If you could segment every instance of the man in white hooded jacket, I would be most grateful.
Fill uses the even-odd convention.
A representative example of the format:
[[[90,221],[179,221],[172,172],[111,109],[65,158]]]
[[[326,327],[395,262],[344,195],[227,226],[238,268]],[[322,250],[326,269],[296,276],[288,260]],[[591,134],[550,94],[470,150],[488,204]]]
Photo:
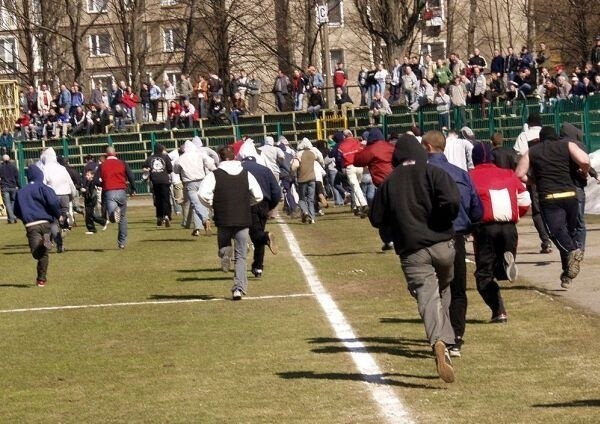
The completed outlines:
[[[44,184],[52,188],[59,199],[61,214],[67,224],[72,223],[72,217],[68,217],[69,211],[69,205],[73,198],[77,195],[77,191],[69,174],[66,168],[58,163],[55,151],[51,146],[43,151],[37,164],[44,174]],[[64,253],[63,235],[57,220],[51,224],[51,237],[57,248],[57,253]]]
[[[213,209],[215,223],[218,229],[218,254],[221,259],[221,267],[224,272],[229,272],[233,251],[231,239],[235,239],[235,257],[234,280],[232,291],[232,300],[240,300],[247,292],[248,283],[246,258],[249,235],[249,228],[252,224],[251,206],[261,201],[263,197],[262,191],[255,177],[243,168],[240,161],[236,160],[232,146],[224,146],[219,151],[220,163],[217,169],[205,177],[200,186],[199,195],[202,202]]]

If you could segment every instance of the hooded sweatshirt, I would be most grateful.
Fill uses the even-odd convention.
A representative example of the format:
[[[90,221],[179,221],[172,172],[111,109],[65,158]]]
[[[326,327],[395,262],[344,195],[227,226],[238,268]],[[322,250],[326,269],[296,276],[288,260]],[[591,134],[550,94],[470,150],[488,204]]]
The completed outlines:
[[[216,166],[220,163],[220,159],[217,153],[207,145],[205,146],[201,138],[197,136],[194,136],[192,140],[193,144],[195,145],[198,150],[203,152],[213,160]],[[207,141],[208,143],[208,138]]]
[[[259,155],[256,149],[254,142],[251,138],[247,138],[241,145],[236,157],[238,160],[242,160],[243,158],[252,157],[256,157],[256,162],[263,166],[267,166],[267,165],[263,157]]]
[[[377,191],[368,217],[375,228],[389,227],[393,236],[394,247],[397,255],[405,255],[454,238],[453,221],[458,215],[460,199],[458,188],[450,176],[440,168],[427,163],[427,154],[416,138],[412,137],[396,143],[392,163],[394,170]]]
[[[394,145],[386,141],[378,127],[371,130],[367,139],[367,146],[361,151],[357,153],[354,158],[354,165],[360,167],[368,167],[373,181],[373,184],[378,187],[382,184],[383,180],[393,171],[392,162],[392,158],[394,150]]]
[[[203,180],[209,172],[216,170],[215,162],[202,151],[198,150],[196,146],[192,141],[189,140],[184,143],[184,153],[179,157],[174,166],[173,172],[180,175],[182,182],[186,183]]]
[[[280,164],[284,163],[285,157],[284,152],[279,148],[274,145],[274,141],[273,137],[267,136],[265,139],[265,145],[259,148],[261,152],[261,156],[264,161],[266,165],[273,173],[278,178],[280,171]]]
[[[41,167],[44,177],[43,182],[54,190],[57,195],[69,195],[75,197],[76,195],[76,188],[66,168],[58,163],[56,153],[52,147],[45,149],[40,157]]]
[[[588,152],[583,142],[583,138],[584,134],[581,130],[570,123],[563,123],[560,132],[560,139],[568,142],[570,141],[576,143],[582,150]],[[571,160],[571,175],[577,187],[582,188],[587,185],[587,178],[582,176],[578,171],[578,166]],[[598,172],[593,168],[591,166],[588,172],[591,177],[596,178],[598,177]]]
[[[60,206],[58,198],[53,189],[43,184],[44,174],[37,166],[30,166],[27,171],[27,175],[29,183],[15,194],[14,212],[17,217],[22,220],[26,227],[38,224],[44,222],[51,222],[60,217]]]

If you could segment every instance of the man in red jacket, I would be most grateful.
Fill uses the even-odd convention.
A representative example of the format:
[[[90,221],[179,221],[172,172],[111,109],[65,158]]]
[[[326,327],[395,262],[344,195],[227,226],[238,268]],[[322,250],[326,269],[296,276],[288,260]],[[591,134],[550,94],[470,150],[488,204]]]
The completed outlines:
[[[344,173],[347,177],[351,189],[354,202],[354,206],[360,214],[361,218],[366,218],[368,211],[368,204],[360,186],[360,182],[362,179],[363,169],[354,165],[355,155],[362,150],[364,146],[361,143],[353,134],[350,130],[344,130],[344,140],[339,144],[338,149],[339,160],[341,163]]]
[[[127,181],[130,185],[131,194],[135,195],[135,180],[132,172],[124,161],[117,158],[115,149],[112,147],[107,147],[106,152],[107,158],[99,167],[97,174],[99,176],[102,189],[102,196],[111,222],[116,222],[119,224],[118,235],[118,247],[124,250],[127,240],[127,219],[126,215],[127,205]]]
[[[385,140],[383,135],[380,129],[376,127],[369,130],[366,147],[355,155],[354,160],[354,165],[358,167],[368,167],[374,185],[378,188],[386,177],[393,171],[392,158],[395,145]],[[393,249],[393,243],[389,228],[385,225],[378,229],[380,237],[383,242],[382,250],[384,251]]]
[[[491,323],[507,323],[507,316],[497,280],[505,280],[514,281],[518,275],[515,261],[518,239],[516,224],[521,216],[525,214],[531,204],[529,193],[521,182],[512,171],[497,167],[493,162],[491,145],[485,141],[475,146],[472,153],[473,162],[475,166],[469,173],[483,205],[483,217],[480,225],[476,226],[473,231],[476,268],[475,276],[478,290],[483,299],[492,311]]]

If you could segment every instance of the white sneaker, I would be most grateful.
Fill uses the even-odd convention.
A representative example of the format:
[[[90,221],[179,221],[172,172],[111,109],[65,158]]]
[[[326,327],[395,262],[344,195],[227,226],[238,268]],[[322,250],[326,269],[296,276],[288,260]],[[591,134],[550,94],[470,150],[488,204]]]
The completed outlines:
[[[242,298],[242,293],[241,291],[236,289],[232,293],[232,299],[235,301],[241,300]]]
[[[106,231],[107,228],[110,222],[108,219],[102,229],[102,231]]]
[[[512,282],[516,279],[518,275],[518,271],[514,256],[510,251],[504,252],[504,266],[508,281]]]
[[[90,231],[86,231],[85,234],[87,235],[91,235],[96,234],[94,232]]]

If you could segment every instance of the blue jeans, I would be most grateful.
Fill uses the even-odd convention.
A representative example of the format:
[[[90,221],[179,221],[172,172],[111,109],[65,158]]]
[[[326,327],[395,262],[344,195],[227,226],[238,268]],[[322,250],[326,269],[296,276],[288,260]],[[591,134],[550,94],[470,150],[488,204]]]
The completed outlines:
[[[340,184],[336,185],[336,177],[338,173],[337,169],[331,170],[330,168],[327,173],[328,180],[333,192],[335,205],[343,205],[345,197],[345,192]]]
[[[227,249],[231,248],[232,242],[232,238],[235,242],[234,253],[235,266],[234,267],[234,282],[231,291],[239,290],[246,295],[248,289],[247,268],[247,248],[249,237],[249,228],[235,227],[219,227],[217,235],[218,249],[218,254],[221,259],[223,257]]]
[[[586,234],[585,215],[584,217],[585,209],[585,200],[586,200],[584,188],[578,187],[576,188],[579,210],[578,208],[577,224],[575,230],[575,240],[577,245],[581,250],[585,250],[586,238]]]
[[[8,219],[8,223],[17,222],[17,219],[14,214],[14,207],[15,195],[18,189],[14,188],[2,189],[2,197],[6,210]]]
[[[361,189],[367,201],[367,205],[371,205],[376,192],[376,188],[372,181],[371,173],[364,173],[360,183]]]
[[[150,105],[148,104],[142,104],[142,112],[143,122],[148,122],[149,120],[149,111]]]
[[[104,192],[104,197],[107,211],[109,216],[113,215],[118,206],[120,209],[120,221],[118,225],[118,245],[125,246],[127,239],[128,227],[126,214],[127,208],[127,195],[126,190],[109,190]]]
[[[302,93],[296,93],[295,97],[295,101],[294,110],[297,111],[302,111],[303,109],[303,100],[304,94]]]
[[[208,219],[209,213],[208,209],[203,205],[199,199],[198,195],[198,191],[201,183],[201,181],[193,181],[189,182],[184,182],[184,199],[190,201],[191,210],[194,221],[195,228],[202,228],[202,224]]]
[[[299,206],[303,214],[308,216],[309,219],[314,219],[315,217],[314,198],[315,200],[315,191],[316,181],[308,181],[310,182],[299,183]]]

